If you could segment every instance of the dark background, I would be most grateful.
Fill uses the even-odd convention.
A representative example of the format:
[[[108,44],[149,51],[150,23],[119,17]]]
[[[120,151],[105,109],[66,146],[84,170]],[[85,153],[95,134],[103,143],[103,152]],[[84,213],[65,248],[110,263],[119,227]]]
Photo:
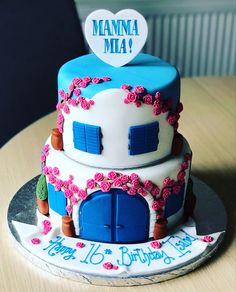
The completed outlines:
[[[39,118],[54,110],[57,102],[57,74],[61,65],[71,59],[86,53],[80,24],[73,1],[74,0],[42,0],[38,1],[34,0],[0,0],[0,112],[0,147],[18,132],[25,127]]]

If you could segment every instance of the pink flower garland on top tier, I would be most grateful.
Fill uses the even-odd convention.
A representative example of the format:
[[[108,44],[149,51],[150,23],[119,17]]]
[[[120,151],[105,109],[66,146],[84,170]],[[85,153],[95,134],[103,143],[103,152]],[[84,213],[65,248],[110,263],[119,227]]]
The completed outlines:
[[[175,131],[177,131],[178,127],[178,121],[180,117],[180,113],[183,109],[183,106],[181,102],[178,102],[175,113],[172,110],[172,104],[173,102],[171,97],[166,100],[163,99],[161,94],[158,90],[155,94],[152,95],[148,93],[146,89],[142,86],[135,86],[132,92],[131,90],[131,86],[127,84],[122,84],[121,88],[129,91],[127,95],[124,99],[124,104],[134,103],[137,107],[141,107],[142,104],[153,106],[153,114],[157,116],[163,113],[169,112],[168,116],[167,117],[167,122],[174,127]]]
[[[61,99],[58,103],[56,107],[58,113],[57,122],[57,127],[61,134],[63,130],[64,117],[62,113],[67,114],[71,113],[70,112],[70,106],[76,107],[76,106],[80,105],[82,109],[87,110],[93,105],[94,105],[94,101],[81,96],[81,88],[85,88],[91,84],[98,84],[104,82],[110,81],[111,79],[110,78],[106,76],[101,78],[97,77],[93,78],[89,76],[85,76],[87,77],[81,78],[77,77],[73,78],[71,82],[68,87],[69,93],[67,93],[63,90],[61,88],[58,92]]]

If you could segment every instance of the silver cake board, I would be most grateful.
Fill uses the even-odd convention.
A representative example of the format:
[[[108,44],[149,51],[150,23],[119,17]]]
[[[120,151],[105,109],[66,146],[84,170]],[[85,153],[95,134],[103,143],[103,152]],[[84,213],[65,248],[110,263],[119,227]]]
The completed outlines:
[[[227,217],[225,209],[217,194],[208,186],[203,182],[195,177],[192,177],[194,185],[194,193],[197,198],[197,203],[195,208],[194,215],[188,222],[182,223],[165,238],[159,241],[164,244],[159,250],[153,250],[159,257],[156,262],[150,260],[150,266],[157,264],[163,267],[159,269],[149,269],[144,266],[145,273],[135,273],[135,268],[130,270],[129,267],[120,267],[120,270],[116,271],[98,270],[101,265],[91,266],[91,272],[87,265],[76,268],[76,258],[70,265],[69,261],[62,261],[62,255],[59,259],[60,254],[53,256],[48,256],[47,252],[51,249],[44,245],[44,248],[40,248],[40,252],[37,251],[38,246],[29,246],[29,239],[40,233],[36,226],[38,222],[37,209],[35,201],[35,190],[38,177],[35,177],[24,185],[15,195],[9,205],[8,212],[8,224],[11,237],[17,249],[29,260],[38,267],[55,275],[83,283],[96,285],[119,286],[130,286],[150,284],[156,283],[178,277],[192,271],[210,258],[216,251],[223,239],[226,229],[227,221]],[[169,238],[180,238],[181,232],[190,232],[189,238],[194,238],[185,251],[186,256],[182,257],[182,252],[177,250]],[[96,243],[88,242],[84,241],[86,246],[82,253],[86,255],[86,248],[89,249],[89,245],[94,246],[98,244],[103,247],[112,249],[117,246],[121,247],[123,245]],[[174,259],[172,263],[163,268],[164,263],[160,263],[163,258],[160,255],[162,251],[168,253],[170,257]],[[109,258],[105,262],[118,262],[116,255],[116,250],[114,254],[104,255]],[[47,245],[58,235],[62,236],[57,229],[52,235],[47,237],[48,240]],[[205,243],[202,240],[205,235],[211,235],[214,240],[210,243]],[[77,241],[83,241],[79,239],[65,238],[65,242],[69,242],[68,246]],[[143,243],[138,246],[150,250],[150,243]],[[45,253],[42,257],[42,249]],[[131,249],[131,245],[126,245]],[[172,254],[169,253],[171,247]],[[77,252],[80,256],[80,251]]]

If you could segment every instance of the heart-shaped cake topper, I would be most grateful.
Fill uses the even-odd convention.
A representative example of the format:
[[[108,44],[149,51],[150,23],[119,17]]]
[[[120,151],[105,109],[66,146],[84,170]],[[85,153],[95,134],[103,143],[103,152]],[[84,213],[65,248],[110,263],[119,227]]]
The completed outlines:
[[[129,9],[122,10],[115,14],[107,10],[100,9],[93,12],[86,18],[85,25],[85,35],[88,43],[93,52],[103,61],[115,67],[119,67],[124,65],[131,61],[141,50],[145,44],[148,32],[148,29],[146,21],[142,15],[135,10]]]

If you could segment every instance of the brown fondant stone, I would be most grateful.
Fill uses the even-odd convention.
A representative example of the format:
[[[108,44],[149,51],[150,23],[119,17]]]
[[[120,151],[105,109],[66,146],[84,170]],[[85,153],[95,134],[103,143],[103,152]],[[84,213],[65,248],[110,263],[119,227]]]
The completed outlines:
[[[48,199],[44,200],[41,200],[37,198],[37,204],[39,212],[44,215],[48,215],[49,214],[49,210]]]
[[[167,219],[161,218],[163,219],[158,219],[155,224],[154,229],[154,239],[157,240],[163,238],[167,235],[167,223],[168,223]]]
[[[73,220],[70,216],[66,215],[62,217],[62,231],[65,236],[71,237],[75,237],[75,230]]]
[[[57,128],[53,128],[52,131],[51,137],[51,141],[52,147],[56,150],[62,150],[63,148],[63,142],[62,135]]]
[[[179,133],[177,132],[174,136],[172,144],[172,148],[171,153],[174,155],[179,155],[181,153],[183,146],[183,136]]]

